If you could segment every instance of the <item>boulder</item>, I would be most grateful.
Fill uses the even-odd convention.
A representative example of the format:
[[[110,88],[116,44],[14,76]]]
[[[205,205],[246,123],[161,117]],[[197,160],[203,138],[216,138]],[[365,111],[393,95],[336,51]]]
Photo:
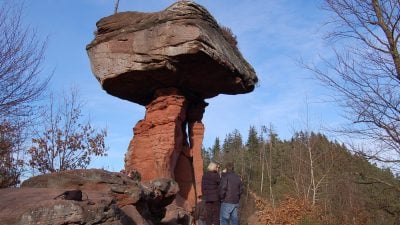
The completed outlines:
[[[22,183],[21,188],[5,189],[0,189],[0,220],[2,225],[11,225],[50,224],[54,225],[71,224],[101,224],[120,225],[131,224],[150,225],[159,223],[166,216],[166,207],[171,204],[179,190],[177,183],[170,179],[157,179],[142,183],[132,179],[125,174],[110,172],[103,170],[92,169],[90,170],[75,170],[43,175],[31,178]],[[62,194],[72,190],[80,190],[83,194],[82,201],[72,200],[66,200]],[[175,214],[176,219],[181,215]]]
[[[150,13],[134,12],[122,12],[103,18],[97,22],[97,29],[94,40],[86,47],[91,62],[92,70],[104,89],[110,94],[145,106],[153,100],[154,93],[157,89],[174,87],[180,90],[188,97],[198,99],[204,99],[213,97],[219,94],[238,94],[251,92],[254,88],[257,80],[254,70],[243,58],[237,47],[228,42],[226,35],[215,20],[205,8],[193,2],[187,1],[179,1],[161,12]]]

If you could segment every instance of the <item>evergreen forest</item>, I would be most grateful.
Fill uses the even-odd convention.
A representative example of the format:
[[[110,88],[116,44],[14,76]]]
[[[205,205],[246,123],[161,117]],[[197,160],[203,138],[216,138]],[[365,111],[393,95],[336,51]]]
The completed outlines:
[[[283,140],[271,129],[264,127],[258,130],[252,125],[249,130],[247,141],[243,140],[243,136],[237,129],[226,135],[223,142],[217,137],[212,147],[203,150],[205,168],[211,160],[223,164],[229,161],[234,162],[236,171],[242,178],[245,188],[245,192],[242,197],[241,210],[241,224],[250,224],[248,218],[256,215],[255,219],[262,224],[288,224],[311,225],[357,224],[376,225],[398,224],[400,213],[400,206],[399,202],[400,186],[399,179],[390,169],[372,164],[362,155],[353,153],[342,144],[334,140],[329,140],[323,133],[305,132],[301,131],[294,134],[290,140]]]

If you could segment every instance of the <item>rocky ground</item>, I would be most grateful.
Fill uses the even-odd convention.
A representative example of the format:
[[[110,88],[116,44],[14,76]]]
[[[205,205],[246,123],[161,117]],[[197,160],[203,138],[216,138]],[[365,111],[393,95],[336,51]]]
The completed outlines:
[[[172,204],[176,194],[179,190],[177,183],[170,179],[159,179],[143,183],[133,179],[122,173],[109,172],[104,170],[90,169],[92,170],[75,170],[38,176],[27,180],[18,188],[0,189],[0,220],[2,225],[31,225],[50,224],[54,225],[77,224],[99,224],[120,225],[136,224],[141,225],[164,224],[182,224],[184,220],[189,218],[187,214]],[[55,199],[58,195],[71,190],[81,190],[83,194],[82,201],[66,200],[61,196]]]

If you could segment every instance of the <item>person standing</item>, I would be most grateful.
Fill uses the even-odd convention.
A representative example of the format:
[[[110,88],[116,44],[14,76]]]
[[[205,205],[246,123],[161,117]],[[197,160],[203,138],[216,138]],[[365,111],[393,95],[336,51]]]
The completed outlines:
[[[206,221],[206,225],[219,225],[220,223],[219,219],[220,215],[220,202],[219,193],[220,177],[218,172],[219,166],[214,162],[210,162],[207,168],[207,172],[203,175],[202,180],[202,186],[201,184],[202,189],[203,199],[205,202],[207,214]]]
[[[230,162],[226,164],[227,172],[222,176],[220,185],[219,189],[219,193],[221,201],[220,217],[221,225],[239,225],[238,217],[239,205],[240,197],[243,191],[243,187],[242,182],[240,176],[234,173],[234,163]]]

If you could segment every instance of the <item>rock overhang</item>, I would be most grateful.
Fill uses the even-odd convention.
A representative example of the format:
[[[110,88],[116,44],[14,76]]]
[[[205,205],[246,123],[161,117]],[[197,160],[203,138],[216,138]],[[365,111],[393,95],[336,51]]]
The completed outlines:
[[[201,6],[193,2],[181,1],[160,12],[151,13],[131,12],[118,13],[98,21],[96,37],[87,47],[88,54],[91,62],[93,72],[107,93],[143,105],[148,104],[153,98],[154,91],[161,88],[173,87],[182,91],[188,98],[199,99],[213,98],[219,94],[241,94],[253,91],[258,79],[253,68],[245,60],[237,48],[228,42],[214,18]]]

